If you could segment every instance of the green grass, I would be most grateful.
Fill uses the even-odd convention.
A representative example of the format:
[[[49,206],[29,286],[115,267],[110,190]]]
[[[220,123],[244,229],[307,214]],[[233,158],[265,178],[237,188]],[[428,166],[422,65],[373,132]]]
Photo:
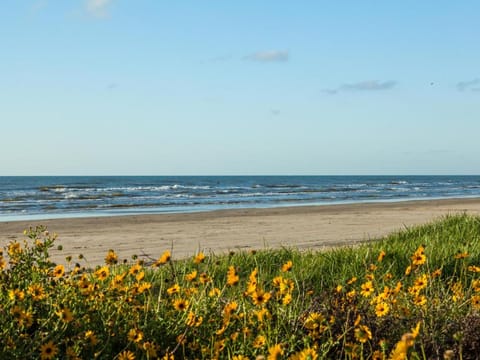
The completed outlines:
[[[49,251],[55,244],[55,239],[41,227],[27,230],[25,243],[9,243],[0,259],[3,269],[0,275],[0,358],[62,358],[143,359],[160,357],[212,359],[246,358],[339,359],[402,358],[425,359],[449,357],[450,351],[458,358],[476,359],[480,343],[480,276],[480,218],[466,215],[448,216],[430,224],[407,229],[358,246],[337,248],[322,252],[300,251],[293,248],[233,253],[224,256],[208,255],[202,263],[195,263],[192,259],[167,261],[155,267],[143,262],[86,269],[72,261],[63,270],[49,260]],[[425,261],[415,266],[411,257],[415,252],[425,254]],[[362,288],[370,279],[372,288],[371,294],[362,295]],[[33,284],[42,290],[44,296],[36,296],[32,291]],[[124,276],[115,287],[111,280],[117,275]],[[291,261],[291,271],[282,271],[282,266]],[[384,314],[379,311],[378,305],[389,307]],[[382,261],[378,259],[380,252],[386,252]],[[255,284],[250,278],[256,268]],[[197,271],[195,279],[185,277]],[[171,293],[175,283],[180,290]],[[425,285],[418,285],[419,279],[424,279]],[[239,282],[232,281],[236,274]],[[207,275],[200,281],[201,273]]]

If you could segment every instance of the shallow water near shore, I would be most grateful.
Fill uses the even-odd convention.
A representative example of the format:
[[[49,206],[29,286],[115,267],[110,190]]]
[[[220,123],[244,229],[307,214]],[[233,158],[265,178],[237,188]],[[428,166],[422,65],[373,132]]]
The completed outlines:
[[[93,216],[103,216],[137,214],[173,213],[249,208],[264,208],[290,206],[346,203],[395,201],[428,199],[480,197],[480,176],[113,176],[105,177],[101,176],[53,177],[0,177],[0,221]]]

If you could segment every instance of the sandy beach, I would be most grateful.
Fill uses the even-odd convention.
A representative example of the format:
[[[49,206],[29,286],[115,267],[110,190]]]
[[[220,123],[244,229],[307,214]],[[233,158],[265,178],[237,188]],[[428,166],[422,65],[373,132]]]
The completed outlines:
[[[85,256],[87,267],[103,263],[104,256],[109,249],[117,251],[120,259],[130,259],[135,254],[142,258],[157,258],[164,250],[171,249],[174,260],[191,256],[200,250],[205,252],[218,254],[230,251],[286,247],[292,247],[300,249],[322,249],[334,246],[348,245],[371,240],[401,229],[435,220],[445,215],[457,213],[480,214],[480,199],[450,199],[445,200],[412,201],[388,203],[370,203],[338,205],[289,207],[264,209],[228,210],[194,213],[75,218],[34,221],[22,221],[0,222],[0,239],[2,247],[10,241],[24,239],[23,230],[29,226],[46,225],[50,231],[59,234],[57,244],[63,246],[63,251],[51,251],[52,259],[57,262],[65,262],[65,257],[71,255],[75,260],[80,253]]]

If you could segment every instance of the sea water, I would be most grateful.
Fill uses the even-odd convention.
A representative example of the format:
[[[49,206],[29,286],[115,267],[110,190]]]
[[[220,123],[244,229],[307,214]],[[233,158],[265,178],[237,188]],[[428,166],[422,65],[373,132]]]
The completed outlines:
[[[397,201],[421,199],[463,198],[480,196],[480,176],[105,176],[49,177],[0,177],[0,221],[40,219],[66,217],[187,212],[247,208],[262,208],[286,206],[319,205],[346,203]]]

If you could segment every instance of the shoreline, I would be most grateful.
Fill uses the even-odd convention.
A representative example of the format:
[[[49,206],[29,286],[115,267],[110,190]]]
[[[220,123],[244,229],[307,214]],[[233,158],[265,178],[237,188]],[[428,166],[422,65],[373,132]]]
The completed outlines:
[[[286,247],[311,250],[358,243],[370,240],[404,228],[432,221],[448,214],[461,213],[480,215],[480,198],[452,198],[429,200],[412,200],[388,202],[370,202],[346,204],[290,206],[269,208],[226,209],[200,212],[62,218],[43,220],[24,220],[0,222],[0,243],[2,247],[12,240],[24,240],[23,230],[29,226],[44,225],[59,235],[56,245],[63,245],[63,251],[51,250],[51,257],[55,262],[65,263],[65,257],[71,255],[75,264],[80,253],[88,260],[80,263],[90,267],[102,264],[108,249],[114,249],[121,259],[131,260],[132,255],[157,259],[164,250],[171,250],[173,260],[192,256],[200,250],[206,253],[222,254],[231,251]]]

